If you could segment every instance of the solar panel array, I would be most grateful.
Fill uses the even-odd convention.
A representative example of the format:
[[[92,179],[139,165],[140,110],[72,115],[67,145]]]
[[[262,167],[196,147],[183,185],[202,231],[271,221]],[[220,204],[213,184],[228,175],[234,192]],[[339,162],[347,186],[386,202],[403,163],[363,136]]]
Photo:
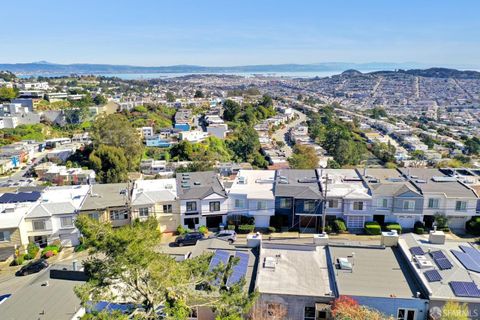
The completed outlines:
[[[451,251],[455,256],[462,264],[466,269],[472,271],[476,272],[480,272],[480,258],[476,256],[478,255],[476,254],[480,254],[476,249],[464,246],[460,246],[460,247],[464,252],[459,251],[455,250],[451,250]]]
[[[455,256],[462,264],[466,269],[473,271],[479,272],[480,270],[476,270],[479,268],[480,268],[477,263],[473,260],[472,261],[471,257],[467,254],[459,251],[453,250],[451,250],[451,251]]]
[[[444,254],[442,251],[435,251],[430,253],[433,259],[441,271],[442,270],[450,269],[454,266],[453,265]]]
[[[449,283],[454,294],[459,297],[480,297],[480,291],[477,286],[474,282],[467,282],[453,281]]]
[[[33,202],[37,201],[40,197],[41,196],[40,192],[34,191],[30,192],[26,192],[10,193],[4,193],[4,194],[0,196],[0,203],[10,203],[29,202]]]
[[[437,270],[427,270],[429,271],[425,271],[424,274],[428,281],[431,282],[441,281],[442,279],[441,275],[440,274]]]
[[[229,287],[239,282],[243,278],[245,278],[247,272],[248,266],[249,257],[248,253],[240,252],[236,252],[235,257],[239,259],[238,263],[234,265],[232,269],[232,273],[227,280],[227,287]]]
[[[226,251],[220,250],[216,250],[216,251],[210,262],[209,267],[209,271],[212,272],[217,267],[221,264],[224,266],[227,266],[230,257],[230,253]],[[217,278],[215,279],[214,284],[215,285],[219,285],[221,281],[221,278],[222,274],[219,274]]]
[[[410,248],[410,252],[414,255],[424,255],[425,253],[421,247],[417,246],[418,247],[414,247]]]

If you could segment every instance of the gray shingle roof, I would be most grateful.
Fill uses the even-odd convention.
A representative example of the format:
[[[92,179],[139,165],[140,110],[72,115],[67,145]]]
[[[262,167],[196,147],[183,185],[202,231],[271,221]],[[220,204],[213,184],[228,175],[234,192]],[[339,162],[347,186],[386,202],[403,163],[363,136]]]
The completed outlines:
[[[114,184],[96,184],[92,186],[91,192],[88,193],[86,198],[82,206],[81,210],[92,210],[105,209],[109,207],[115,207],[124,206],[126,203],[126,191],[128,187],[128,183],[116,183]]]
[[[205,172],[179,173],[176,178],[177,186],[177,192],[180,199],[202,199],[212,194],[217,194],[225,198],[227,197],[226,192],[220,182],[216,173],[212,171],[207,171]]]
[[[318,199],[323,197],[321,193],[317,175],[315,170],[286,169],[282,169],[276,171],[275,179],[274,192],[275,196],[284,197],[293,197],[301,199]]]

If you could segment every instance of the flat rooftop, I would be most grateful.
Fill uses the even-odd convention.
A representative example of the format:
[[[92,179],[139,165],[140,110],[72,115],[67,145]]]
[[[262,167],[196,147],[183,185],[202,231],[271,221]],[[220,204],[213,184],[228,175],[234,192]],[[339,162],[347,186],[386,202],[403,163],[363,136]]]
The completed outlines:
[[[10,298],[0,305],[0,318],[3,320],[46,320],[50,319],[61,320],[71,320],[80,307],[80,299],[74,294],[74,287],[84,283],[80,281],[76,281],[53,279],[49,278],[49,271],[45,271],[40,277],[36,278],[29,284],[14,292]],[[45,286],[41,285],[47,281],[49,285]]]
[[[408,258],[406,260],[410,263],[412,268],[419,278],[421,282],[430,294],[430,298],[455,300],[462,301],[480,303],[480,298],[457,297],[453,292],[449,284],[450,281],[471,282],[475,282],[479,287],[480,283],[480,273],[467,270],[457,258],[453,254],[450,250],[462,251],[459,246],[464,246],[471,247],[471,245],[465,242],[447,241],[443,244],[433,244],[429,242],[427,237],[410,233],[409,234],[401,235],[399,243],[400,247]],[[413,247],[421,247],[425,253],[424,257],[432,263],[433,267],[426,269],[419,269],[409,249]],[[454,266],[450,269],[440,270],[428,252],[441,251],[445,256]],[[427,270],[437,270],[441,277],[441,281],[429,282],[423,272]]]
[[[230,190],[230,193],[235,194],[246,194],[248,199],[274,199],[273,188],[275,172],[274,170],[239,170],[237,175]]]
[[[383,248],[379,247],[334,246],[330,245],[329,249],[332,261],[335,265],[334,271],[339,295],[379,297],[415,298],[420,289],[413,276],[406,261],[402,258],[400,250],[390,247]],[[343,270],[336,267],[339,258],[346,258],[353,266],[352,270]]]
[[[332,297],[331,293],[332,289],[330,285],[328,268],[326,260],[326,250],[324,246],[302,245],[288,245],[263,243],[260,252],[256,286],[258,291],[263,294],[274,294],[323,297],[327,296]],[[273,261],[274,267],[270,264],[265,261]]]

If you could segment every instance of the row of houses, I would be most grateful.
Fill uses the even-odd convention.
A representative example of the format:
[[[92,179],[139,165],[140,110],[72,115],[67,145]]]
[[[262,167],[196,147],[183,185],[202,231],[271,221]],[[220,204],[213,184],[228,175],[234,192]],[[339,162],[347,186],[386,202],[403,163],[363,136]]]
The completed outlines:
[[[478,197],[474,190],[454,177],[450,177],[435,169],[411,169],[407,170],[381,169],[331,169],[305,170],[283,169],[278,170],[239,170],[233,179],[225,179],[213,171],[185,173],[177,173],[176,178],[148,180],[138,180],[132,183],[86,185],[49,187],[40,191],[4,193],[0,198],[0,232],[2,239],[0,246],[12,250],[32,242],[44,244],[58,240],[67,245],[78,245],[79,234],[73,223],[77,215],[84,214],[117,227],[129,224],[136,219],[145,219],[152,216],[158,220],[161,232],[173,232],[180,224],[193,230],[203,225],[214,230],[228,223],[239,223],[242,215],[254,217],[256,228],[266,228],[273,224],[285,230],[298,230],[302,232],[319,232],[322,225],[322,216],[325,209],[327,221],[342,217],[350,230],[362,229],[366,221],[396,222],[406,229],[413,228],[416,221],[422,221],[427,228],[433,228],[437,213],[448,218],[450,228],[463,229],[467,221],[477,214]]]

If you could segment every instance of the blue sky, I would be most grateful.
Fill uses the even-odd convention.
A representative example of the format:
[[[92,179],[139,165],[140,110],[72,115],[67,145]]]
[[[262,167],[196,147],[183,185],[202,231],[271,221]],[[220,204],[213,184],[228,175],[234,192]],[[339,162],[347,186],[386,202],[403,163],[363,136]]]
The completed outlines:
[[[29,62],[43,60],[59,63],[100,63],[154,66],[158,65],[191,64],[213,66],[292,63],[343,62],[415,62],[433,65],[469,65],[480,66],[480,0],[328,0],[296,0],[286,1],[260,0],[224,1],[208,0],[174,0],[168,1],[134,0],[30,1],[17,0],[2,3],[2,21],[0,36],[0,63]]]

